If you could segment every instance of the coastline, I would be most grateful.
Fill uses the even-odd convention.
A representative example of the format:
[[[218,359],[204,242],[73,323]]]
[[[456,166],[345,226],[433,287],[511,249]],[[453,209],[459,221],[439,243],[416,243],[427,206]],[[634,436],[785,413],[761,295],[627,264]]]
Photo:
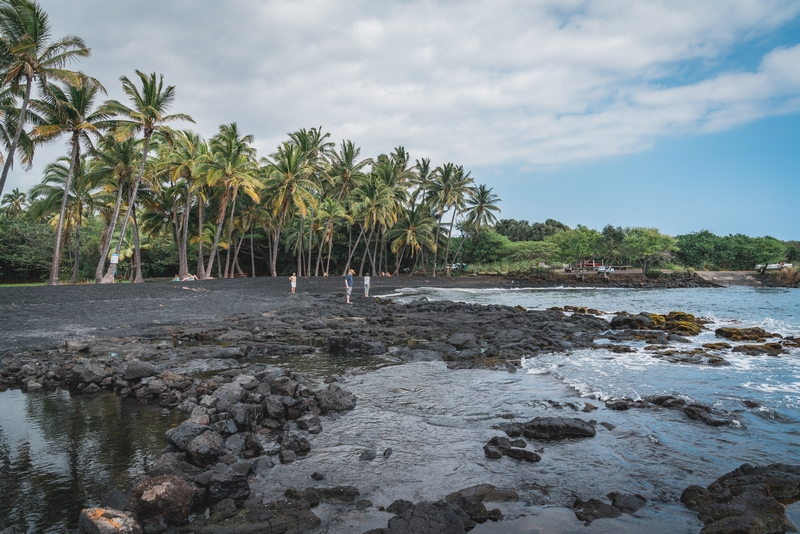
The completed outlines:
[[[1,312],[4,332],[17,332],[15,354],[5,354],[0,361],[13,371],[14,382],[35,389],[29,380],[41,363],[49,371],[58,366],[63,379],[88,395],[110,390],[133,401],[161,402],[188,415],[187,421],[215,425],[218,412],[201,411],[200,392],[220,400],[231,385],[240,383],[285,397],[285,410],[293,409],[302,398],[307,407],[319,406],[323,384],[290,372],[276,374],[255,357],[308,355],[320,342],[330,351],[364,358],[389,353],[412,374],[419,371],[447,376],[455,368],[502,377],[517,369],[523,355],[593,348],[609,327],[620,330],[643,326],[632,319],[615,325],[590,313],[566,315],[559,311],[528,311],[511,307],[421,300],[397,305],[390,299],[364,298],[357,278],[352,306],[344,304],[344,284],[341,278],[298,280],[298,295],[291,296],[287,278],[159,284],[44,288],[21,288],[8,294],[14,298]],[[626,398],[598,409],[596,400],[574,399],[575,407],[553,412],[556,420],[591,420],[602,439],[614,441],[613,426],[628,418],[614,414],[638,413],[643,406],[655,411],[676,400],[653,399],[648,405]],[[371,295],[379,297],[405,287],[520,288],[520,281],[490,277],[432,278],[373,278]],[[330,481],[357,487],[376,503],[361,503],[372,526],[391,518],[386,512],[402,514],[415,508],[382,509],[390,492],[370,492],[364,479],[350,471],[348,477]],[[273,487],[259,478],[253,487],[264,498],[277,498],[295,488],[294,501],[310,506],[319,495],[304,493],[317,484],[295,474],[290,487]],[[372,373],[345,373],[324,382],[366,393],[373,399],[388,395]],[[299,419],[276,417],[277,427],[246,424],[253,434],[266,428],[279,446],[271,452],[286,452],[286,433],[305,435]],[[718,412],[709,406],[695,405],[685,425],[732,425],[736,415]],[[656,509],[671,506],[671,516],[694,522],[692,514],[679,506],[680,487],[671,487],[654,505]],[[572,493],[563,490],[552,497],[537,494],[541,505],[560,507],[572,514]],[[650,343],[679,344],[682,333],[661,329],[646,334]],[[353,509],[322,500],[328,514],[326,529],[340,516],[352,517]],[[582,498],[602,499],[603,476],[589,475],[590,493],[581,493]],[[322,418],[320,426],[337,430],[348,416],[346,410]],[[213,378],[182,386],[190,369],[214,374]],[[273,455],[274,465],[261,473],[269,482],[271,473],[292,473]],[[526,449],[500,448],[501,456],[539,450],[535,439]],[[695,474],[691,482],[707,484],[723,472]],[[470,489],[461,484],[439,488],[433,498],[443,498],[453,490]],[[511,431],[484,423],[485,439]],[[394,387],[405,382],[418,391],[412,377],[401,374],[389,381]],[[135,363],[140,368],[153,367],[140,383],[129,367]],[[642,335],[635,331],[609,339],[619,344]],[[158,461],[159,469],[178,469],[169,460],[171,452]],[[34,340],[44,348],[27,353],[17,352]],[[309,435],[310,453],[300,441],[301,454],[314,454],[314,440]],[[48,388],[61,379],[55,372],[55,378],[39,377]],[[401,404],[407,392],[401,386],[393,394]],[[507,412],[493,411],[488,418],[506,420]],[[291,509],[313,522],[308,508]],[[467,441],[465,454],[484,443]],[[551,443],[544,447],[552,456],[560,447]],[[382,419],[366,413],[368,426]],[[485,351],[476,352],[476,333]],[[158,338],[181,342],[174,347]],[[360,429],[351,427],[347,434],[358,435]],[[445,433],[439,446],[448,449]],[[381,455],[378,441],[371,452]],[[554,389],[552,400],[563,402]],[[437,420],[448,413],[435,411]],[[95,361],[101,369],[87,369]],[[470,462],[484,462],[482,454]],[[572,480],[563,482],[568,488],[577,482]],[[403,347],[410,340],[423,342]],[[255,501],[238,506],[259,506]],[[563,450],[577,446],[566,442]],[[511,517],[520,517],[518,507]]]

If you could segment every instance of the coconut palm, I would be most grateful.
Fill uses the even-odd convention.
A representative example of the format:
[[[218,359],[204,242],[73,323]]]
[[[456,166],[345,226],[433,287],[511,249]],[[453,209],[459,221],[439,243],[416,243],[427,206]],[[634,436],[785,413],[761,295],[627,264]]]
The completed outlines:
[[[313,200],[313,191],[315,184],[311,178],[315,168],[310,165],[302,148],[293,143],[284,142],[274,154],[267,161],[267,190],[272,192],[271,201],[273,213],[276,220],[271,237],[272,242],[271,261],[270,267],[272,276],[277,276],[277,256],[281,234],[290,210],[295,209],[302,217],[306,216],[308,203]]]
[[[499,212],[500,208],[496,204],[501,201],[498,196],[492,193],[493,188],[487,188],[485,184],[481,184],[476,188],[472,188],[469,193],[466,203],[466,219],[462,221],[463,226],[459,226],[463,234],[467,232],[478,238],[485,227],[493,225],[497,223],[497,218],[493,212],[495,211]],[[453,259],[455,263],[466,239],[462,238],[458,248],[455,253]]]
[[[414,273],[420,252],[424,250],[435,250],[436,244],[433,238],[433,230],[436,224],[435,218],[429,216],[424,206],[412,206],[391,230],[387,231],[386,236],[391,242],[390,248],[397,256],[395,274],[397,274],[406,250],[410,250],[410,257],[415,259],[414,265],[411,269],[410,274]]]
[[[0,90],[0,144],[5,153],[9,153],[19,124],[20,110],[17,105],[22,89],[9,86]],[[29,136],[23,129],[16,145],[16,155],[27,170],[32,166],[32,160],[34,152],[34,146]],[[26,123],[38,124],[43,120],[29,108],[26,114]],[[0,152],[0,164],[4,163],[6,159],[4,153]],[[13,167],[13,160],[11,166]]]
[[[81,230],[84,217],[92,213],[100,191],[97,182],[98,176],[90,172],[86,156],[82,156],[76,166],[70,157],[63,157],[45,168],[43,181],[32,188],[30,192],[31,204],[30,215],[35,218],[47,218],[60,207],[58,218],[52,216],[51,221],[64,230],[62,237],[63,244],[68,242],[70,234],[74,234],[74,263],[70,283],[76,283],[79,269]],[[62,243],[58,241],[57,246],[61,247]]]
[[[103,277],[103,272],[123,201],[123,192],[132,186],[141,151],[142,139],[138,140],[131,138],[121,142],[112,134],[108,134],[101,139],[96,150],[92,150],[93,162],[91,172],[98,175],[98,180],[102,179],[109,194],[115,196],[113,209],[101,210],[108,212],[107,223],[101,242],[100,255],[95,274],[96,283],[100,283]]]
[[[226,264],[223,276],[227,277],[231,251],[230,247],[237,196],[240,189],[254,201],[259,202],[258,190],[261,186],[257,179],[258,166],[256,160],[256,151],[251,145],[254,139],[252,135],[241,136],[236,122],[220,126],[220,132],[210,142],[210,156],[205,166],[207,168],[206,183],[211,186],[220,185],[223,189],[223,195],[217,218],[217,229],[206,272],[210,273],[216,251],[219,244],[229,199],[232,204],[227,238],[228,244]]]
[[[470,189],[470,185],[473,181],[468,172],[465,176],[463,166],[459,166],[448,163],[436,169],[434,178],[428,188],[430,196],[435,203],[439,214],[436,235],[436,242],[439,243],[439,235],[444,214],[452,209],[452,216],[448,234],[445,256],[445,265],[448,261],[450,240],[456,216],[465,208],[465,199]],[[434,252],[433,276],[436,276],[437,251]]]
[[[26,194],[15,187],[11,192],[4,195],[0,204],[1,209],[0,212],[8,218],[20,218],[25,212],[27,200]]]
[[[163,154],[164,165],[169,181],[174,184],[183,183],[182,187],[174,189],[183,195],[184,202],[181,220],[174,221],[179,235],[177,244],[179,255],[179,267],[178,274],[182,279],[189,274],[187,253],[188,241],[189,217],[193,198],[196,194],[199,198],[198,206],[199,228],[202,228],[205,203],[201,189],[197,183],[205,176],[210,155],[208,145],[198,134],[188,131],[177,132],[174,138],[174,146]],[[198,278],[205,279],[205,270],[201,259],[198,264]],[[202,259],[202,241],[199,241],[199,253]]]
[[[72,61],[91,55],[82,38],[75,36],[67,36],[55,41],[51,42],[51,30],[48,16],[37,2],[29,0],[5,0],[0,5],[0,62],[3,66],[4,77],[3,84],[10,84],[13,88],[24,87],[19,116],[24,120],[18,120],[16,127],[0,177],[0,195],[2,193],[13,158],[23,131],[34,81],[38,81],[44,87],[50,79],[58,80],[73,86],[81,86],[85,78],[83,75],[63,68]]]
[[[66,178],[65,190],[70,190],[74,170],[80,160],[80,150],[82,141],[87,146],[92,147],[90,135],[100,136],[99,125],[108,118],[106,114],[93,110],[95,98],[100,91],[104,92],[104,88],[92,79],[86,81],[79,87],[68,86],[66,90],[55,84],[49,84],[45,92],[44,99],[33,103],[43,118],[43,123],[32,130],[33,143],[44,143],[66,134],[70,136],[69,143],[71,152],[69,167]],[[57,225],[54,252],[49,282],[50,285],[57,285],[59,272],[63,226],[63,220],[66,209],[67,195],[63,197]]]
[[[141,91],[125,75],[120,78],[125,93],[134,107],[129,107],[115,100],[109,100],[102,106],[102,112],[116,117],[110,122],[116,129],[115,135],[120,141],[131,138],[138,133],[142,133],[144,142],[139,170],[132,189],[128,212],[123,218],[121,234],[125,234],[127,224],[136,202],[138,189],[144,173],[153,134],[165,136],[171,140],[172,131],[165,124],[179,120],[193,122],[195,121],[187,114],[166,114],[175,100],[175,86],[164,87],[162,75],[158,76],[154,73],[147,75],[137,69],[136,73],[140,80],[142,87]],[[113,283],[113,270],[111,266],[100,283]],[[117,255],[122,243],[121,237],[117,244]]]

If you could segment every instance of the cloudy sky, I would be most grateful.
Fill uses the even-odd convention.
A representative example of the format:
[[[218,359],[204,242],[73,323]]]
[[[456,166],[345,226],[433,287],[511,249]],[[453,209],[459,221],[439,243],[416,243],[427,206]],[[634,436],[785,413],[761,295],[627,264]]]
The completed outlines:
[[[139,71],[164,73],[166,82],[178,88],[174,111],[193,115],[199,133],[211,137],[222,123],[236,121],[245,132],[254,134],[260,155],[269,155],[289,131],[321,125],[337,141],[353,139],[369,157],[403,145],[414,159],[428,157],[435,164],[452,162],[466,166],[478,183],[487,183],[502,199],[503,217],[541,221],[552,217],[568,224],[652,226],[672,234],[708,229],[720,234],[743,233],[798,240],[797,208],[800,197],[800,2],[793,0],[674,0],[664,1],[596,0],[510,1],[219,0],[39,0],[50,15],[54,37],[77,33],[93,50],[78,68],[102,81],[112,97],[122,98],[118,77]],[[60,142],[40,150],[33,171],[14,170],[5,189],[27,189],[40,179],[42,167],[65,149]]]

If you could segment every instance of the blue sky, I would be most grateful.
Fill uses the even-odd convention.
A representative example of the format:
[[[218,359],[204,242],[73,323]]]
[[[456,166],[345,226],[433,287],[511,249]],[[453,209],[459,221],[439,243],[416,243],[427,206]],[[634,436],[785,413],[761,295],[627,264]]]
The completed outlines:
[[[413,159],[428,157],[435,166],[449,161],[465,166],[479,183],[487,183],[502,199],[503,217],[541,221],[552,217],[568,224],[646,226],[675,234],[707,229],[719,234],[771,235],[783,239],[800,239],[795,213],[800,195],[800,3],[795,0],[638,0],[440,1],[298,0],[189,0],[118,2],[103,0],[40,0],[51,17],[54,35],[79,34],[94,51],[79,67],[105,84],[112,98],[122,98],[118,78],[138,70],[164,73],[166,82],[178,88],[174,111],[191,114],[198,123],[191,128],[210,138],[222,123],[238,122],[243,131],[254,134],[260,155],[268,156],[290,131],[322,125],[336,142],[351,138],[370,158],[403,144]],[[59,143],[41,148],[32,172],[14,171],[5,187],[27,190],[40,179],[42,168],[64,150]]]

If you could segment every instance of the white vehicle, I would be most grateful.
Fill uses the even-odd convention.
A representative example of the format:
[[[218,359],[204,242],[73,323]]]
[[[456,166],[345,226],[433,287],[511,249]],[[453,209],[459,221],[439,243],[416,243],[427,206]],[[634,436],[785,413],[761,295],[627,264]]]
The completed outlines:
[[[766,268],[764,264],[759,264],[754,267],[755,271],[770,270],[781,270],[785,268],[792,268],[793,266],[792,264],[778,263],[776,264],[766,264]]]

